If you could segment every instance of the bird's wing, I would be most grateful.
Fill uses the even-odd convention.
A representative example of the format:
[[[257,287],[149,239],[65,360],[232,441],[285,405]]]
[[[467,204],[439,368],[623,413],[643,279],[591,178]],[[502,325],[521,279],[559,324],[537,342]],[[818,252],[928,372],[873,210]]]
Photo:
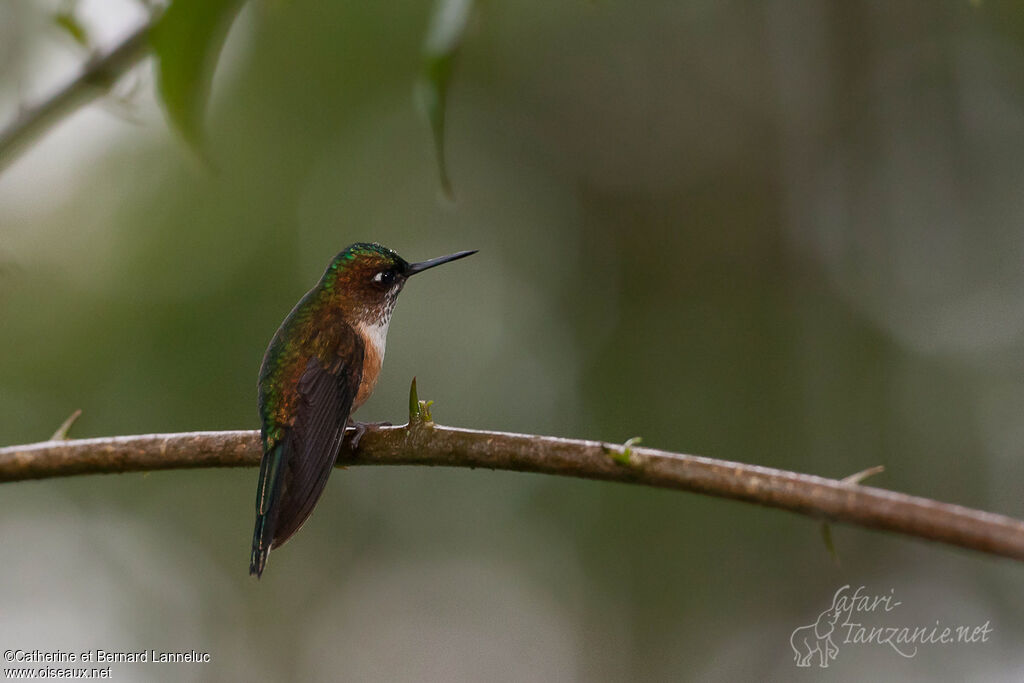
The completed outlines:
[[[295,385],[294,419],[273,444],[268,443],[262,459],[250,573],[261,574],[270,548],[282,546],[306,521],[323,491],[335,461],[361,380],[363,359],[363,345],[357,334],[349,328],[350,337],[343,340],[329,358],[315,356],[308,358],[305,368]]]

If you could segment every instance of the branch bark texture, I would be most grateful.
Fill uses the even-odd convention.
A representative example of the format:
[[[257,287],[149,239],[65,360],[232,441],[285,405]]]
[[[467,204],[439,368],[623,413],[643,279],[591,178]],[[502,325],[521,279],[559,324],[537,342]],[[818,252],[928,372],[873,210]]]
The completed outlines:
[[[362,438],[358,451],[352,453],[347,442],[339,456],[337,465],[420,465],[480,468],[540,473],[630,483],[695,492],[788,510],[818,519],[889,531],[1024,561],[1024,522],[1009,517],[853,483],[788,471],[651,449],[561,438],[454,428],[416,421],[410,425],[370,429]],[[257,466],[262,454],[256,430],[143,435],[45,442],[0,449],[0,483],[92,473],[114,473],[188,468]]]

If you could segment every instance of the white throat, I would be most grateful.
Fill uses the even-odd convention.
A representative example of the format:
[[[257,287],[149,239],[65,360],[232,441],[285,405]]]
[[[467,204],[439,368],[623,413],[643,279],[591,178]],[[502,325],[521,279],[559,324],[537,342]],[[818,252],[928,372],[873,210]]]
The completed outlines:
[[[383,320],[371,323],[361,322],[357,325],[361,334],[368,344],[372,345],[373,349],[378,357],[383,359],[386,346],[386,340],[390,319],[390,315]]]

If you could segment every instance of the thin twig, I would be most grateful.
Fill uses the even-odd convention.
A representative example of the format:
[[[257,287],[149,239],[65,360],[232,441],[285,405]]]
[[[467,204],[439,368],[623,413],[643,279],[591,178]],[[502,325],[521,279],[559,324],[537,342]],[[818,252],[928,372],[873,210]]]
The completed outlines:
[[[85,104],[108,92],[117,79],[134,66],[147,54],[149,47],[149,32],[153,24],[147,22],[130,33],[122,42],[105,52],[90,58],[75,77],[35,106],[24,108],[9,126],[0,133],[0,171],[7,167],[17,156],[50,127]]]
[[[695,492],[775,507],[829,521],[889,531],[1024,561],[1024,522],[1012,518],[894,492],[805,474],[631,446],[628,465],[616,461],[610,454],[622,452],[622,446],[593,441],[451,428],[420,421],[411,425],[369,429],[355,454],[344,448],[338,458],[338,465],[433,465],[510,470],[633,483]],[[257,466],[261,453],[257,431],[227,431],[129,436],[46,442],[0,449],[0,482],[94,473],[110,473],[187,468]]]

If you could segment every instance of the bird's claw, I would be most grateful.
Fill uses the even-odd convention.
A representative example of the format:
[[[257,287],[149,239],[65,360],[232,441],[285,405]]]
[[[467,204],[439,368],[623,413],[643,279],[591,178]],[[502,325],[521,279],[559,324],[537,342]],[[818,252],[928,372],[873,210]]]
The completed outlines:
[[[392,423],[386,421],[366,423],[366,422],[351,421],[350,426],[352,430],[349,443],[351,451],[356,451],[362,438],[370,427],[375,427],[392,426]]]

